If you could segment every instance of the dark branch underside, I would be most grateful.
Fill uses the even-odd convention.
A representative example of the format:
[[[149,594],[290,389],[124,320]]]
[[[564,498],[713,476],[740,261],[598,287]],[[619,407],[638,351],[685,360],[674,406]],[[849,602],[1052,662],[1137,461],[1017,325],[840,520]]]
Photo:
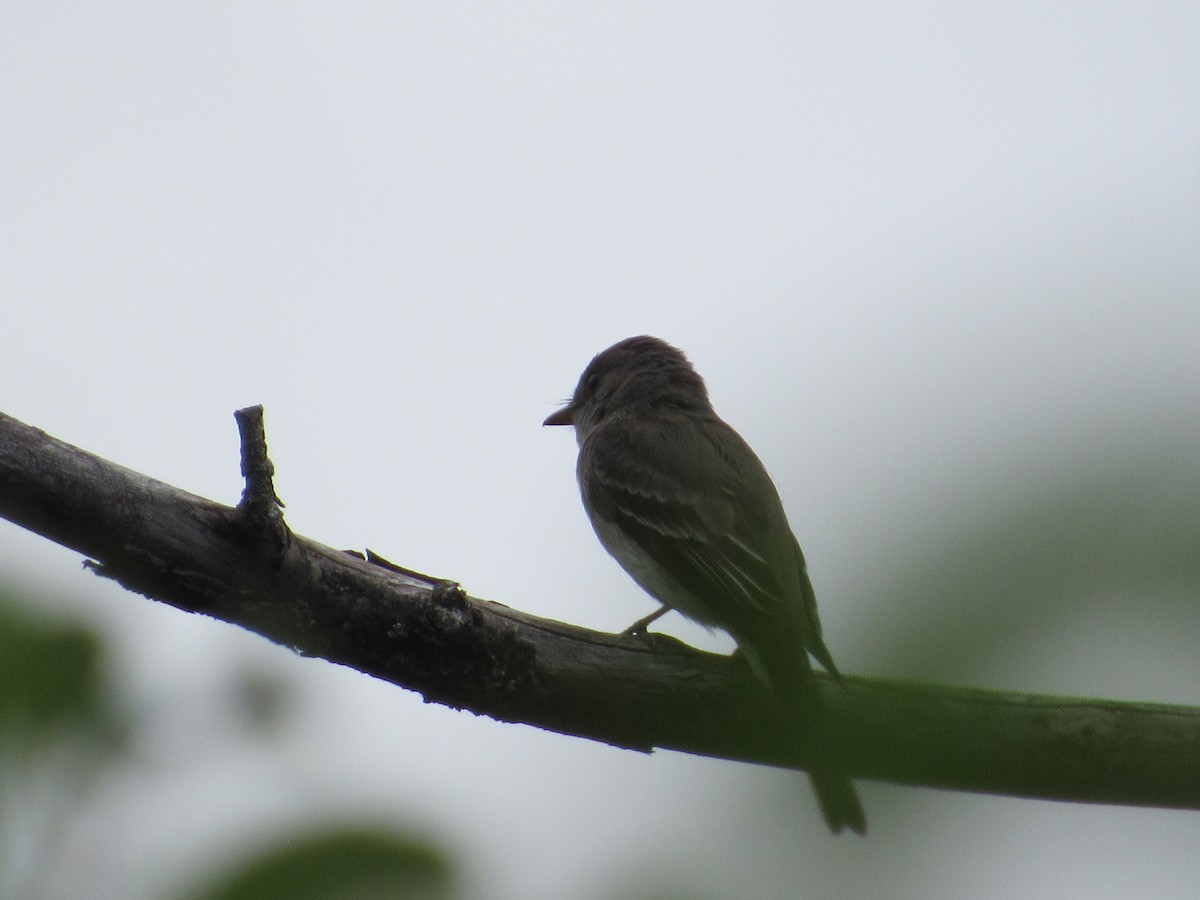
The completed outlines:
[[[614,635],[590,631],[466,596],[456,585],[382,567],[289,533],[276,512],[265,445],[255,451],[253,422],[242,422],[248,491],[239,508],[223,506],[120,467],[0,413],[0,515],[88,557],[96,571],[156,600],[243,626],[306,656],[322,657],[421,693],[426,700],[642,751],[657,748],[805,769],[804,753],[774,736],[788,733],[772,700],[739,659],[700,652],[667,637]],[[821,676],[820,687],[837,756],[850,775],[900,783],[1030,797],[1200,809],[1200,710],[1184,707],[1082,700],[892,682],[848,676],[844,688]]]

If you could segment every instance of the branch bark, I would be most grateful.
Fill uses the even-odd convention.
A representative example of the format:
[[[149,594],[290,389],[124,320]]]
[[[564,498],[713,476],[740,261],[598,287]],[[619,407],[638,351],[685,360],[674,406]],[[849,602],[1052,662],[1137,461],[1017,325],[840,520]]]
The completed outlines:
[[[0,516],[88,556],[92,570],[150,598],[245,627],[300,653],[342,664],[422,694],[427,701],[641,751],[661,748],[799,769],[808,767],[804,749],[772,736],[786,734],[777,706],[740,659],[700,652],[663,635],[629,636],[594,632],[470,597],[456,585],[338,551],[291,533],[283,522],[261,426],[261,407],[238,412],[246,490],[238,507],[226,507],[111,463],[0,413]],[[1051,697],[847,677],[843,686],[819,676],[833,752],[851,776],[907,784],[1048,799],[1200,809],[1200,712],[1198,708]]]

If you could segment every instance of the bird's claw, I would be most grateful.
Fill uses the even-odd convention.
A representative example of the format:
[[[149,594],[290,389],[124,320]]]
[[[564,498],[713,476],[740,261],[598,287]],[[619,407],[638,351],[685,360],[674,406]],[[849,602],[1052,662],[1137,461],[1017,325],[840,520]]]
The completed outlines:
[[[636,621],[620,633],[623,635],[629,636],[640,635],[645,635],[649,625],[670,611],[670,607],[664,605],[652,613]]]

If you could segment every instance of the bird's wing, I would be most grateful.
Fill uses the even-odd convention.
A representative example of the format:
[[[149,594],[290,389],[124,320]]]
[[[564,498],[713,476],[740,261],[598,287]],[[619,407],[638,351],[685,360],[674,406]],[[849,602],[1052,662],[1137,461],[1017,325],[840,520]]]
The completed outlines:
[[[791,547],[793,540],[773,485],[750,448],[720,420],[697,423],[689,417],[673,416],[600,429],[588,440],[580,467],[581,486],[594,514],[615,524],[627,539],[691,595],[692,609],[680,598],[658,597],[693,618],[737,632],[755,631],[770,620],[796,627],[795,615],[803,608],[803,592]],[[806,615],[798,622],[803,637],[809,629]]]

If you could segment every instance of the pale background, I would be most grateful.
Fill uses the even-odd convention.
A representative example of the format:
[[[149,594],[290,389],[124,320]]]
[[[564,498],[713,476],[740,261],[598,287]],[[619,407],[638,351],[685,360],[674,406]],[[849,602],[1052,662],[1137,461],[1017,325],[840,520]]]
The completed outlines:
[[[218,501],[239,497],[234,408],[261,401],[291,527],[335,547],[370,547],[404,564],[460,581],[470,593],[585,626],[617,631],[651,608],[592,537],[574,490],[572,435],[538,426],[594,353],[628,334],[654,333],[684,348],[707,379],[718,410],[749,439],[774,474],[813,571],[829,644],[843,671],[1054,693],[1198,704],[1200,508],[1200,7],[1193,3],[808,4],[7,4],[0,10],[0,282],[3,286],[2,410],[110,459]],[[161,714],[138,759],[80,806],[56,861],[52,896],[153,899],[283,827],[365,819],[442,841],[470,898],[675,896],[702,897],[1191,897],[1200,894],[1198,814],[1054,804],[861,784],[871,836],[830,837],[800,776],[668,753],[643,756],[425,705],[414,695],[288,651],[232,627],[167,609],[82,572],[78,556],[0,522],[0,574],[64,616],[96,622],[117,652],[112,689]],[[289,684],[285,715],[269,741],[242,735],[223,698],[247,671]],[[704,646],[727,647],[669,617],[660,626]]]

